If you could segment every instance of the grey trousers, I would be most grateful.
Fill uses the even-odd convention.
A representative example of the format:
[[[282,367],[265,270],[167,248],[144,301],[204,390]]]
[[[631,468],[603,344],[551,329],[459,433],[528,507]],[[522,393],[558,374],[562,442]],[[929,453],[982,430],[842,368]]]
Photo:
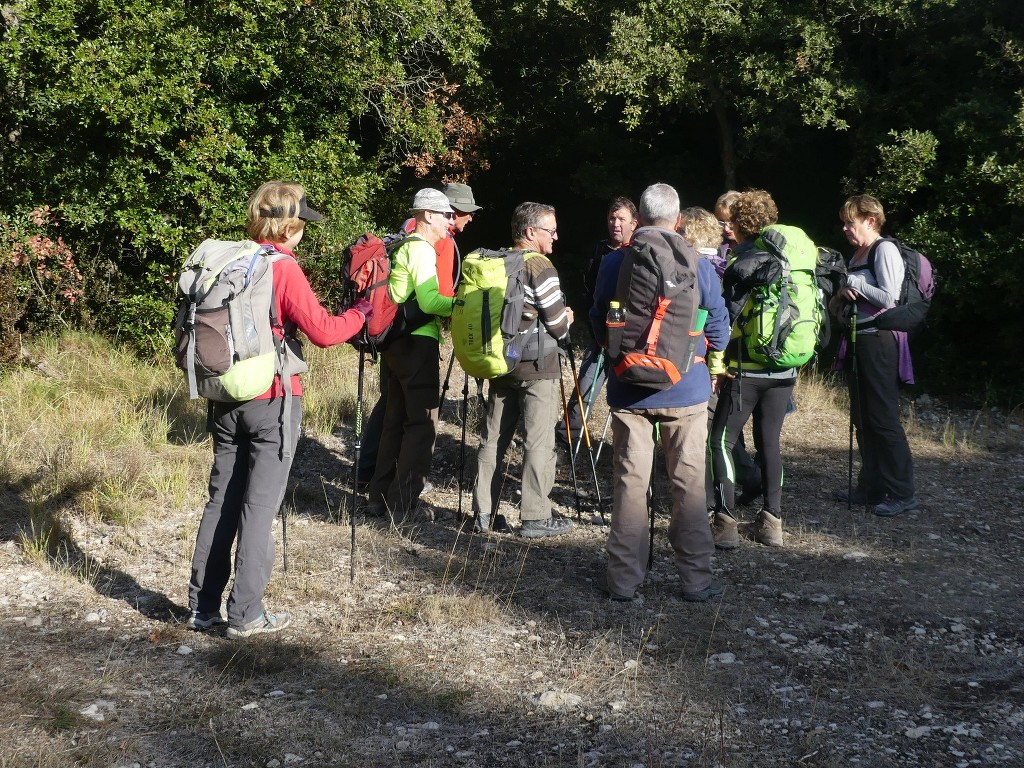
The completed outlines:
[[[613,508],[607,549],[609,556],[607,579],[609,590],[615,595],[632,596],[644,581],[649,551],[649,518],[646,494],[653,466],[654,450],[654,424],[659,423],[663,451],[673,499],[672,516],[668,533],[684,592],[700,591],[710,585],[713,540],[705,505],[705,463],[707,439],[707,404],[701,403],[693,406],[662,409],[612,409],[613,453]]]
[[[556,463],[552,425],[558,406],[556,395],[557,381],[552,379],[517,381],[506,378],[490,381],[486,417],[478,455],[478,471],[473,494],[473,512],[479,514],[494,515],[501,495],[504,473],[497,470],[513,438],[521,415],[524,423],[524,453],[522,471],[521,520],[543,520],[551,517],[550,493],[554,482]]]
[[[283,499],[300,428],[302,415],[302,397],[292,397],[291,402],[291,449],[287,458],[282,457],[282,398],[235,403],[214,403],[212,432],[214,457],[209,484],[209,498],[200,522],[192,563],[189,590],[189,606],[191,610],[215,614],[220,612],[223,594],[231,575],[231,552],[234,544],[234,581],[227,602],[227,615],[230,626],[241,626],[257,619],[264,610],[263,598],[276,556],[271,526]]]

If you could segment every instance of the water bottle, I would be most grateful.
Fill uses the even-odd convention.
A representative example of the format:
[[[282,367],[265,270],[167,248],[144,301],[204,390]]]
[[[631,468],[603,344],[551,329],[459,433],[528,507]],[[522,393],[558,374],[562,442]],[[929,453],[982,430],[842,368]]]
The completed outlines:
[[[609,306],[606,318],[606,331],[608,355],[610,359],[614,359],[618,357],[621,351],[622,337],[626,321],[625,312],[619,301],[614,300],[609,302]]]

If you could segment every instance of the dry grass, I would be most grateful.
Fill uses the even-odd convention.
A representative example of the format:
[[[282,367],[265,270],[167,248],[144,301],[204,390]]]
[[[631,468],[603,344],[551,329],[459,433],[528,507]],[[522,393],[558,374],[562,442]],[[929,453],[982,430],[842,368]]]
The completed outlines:
[[[6,642],[0,648],[0,766],[220,765],[627,766],[774,766],[1015,764],[1024,759],[1024,670],[1017,565],[1022,552],[1016,512],[1024,495],[1019,414],[963,413],[932,407],[907,413],[924,510],[888,522],[832,502],[830,492],[846,483],[848,424],[844,389],[811,377],[802,378],[784,431],[786,548],[772,551],[749,542],[715,560],[727,593],[712,605],[684,604],[666,537],[667,509],[657,504],[655,560],[641,606],[610,605],[602,592],[605,529],[581,524],[565,539],[547,542],[468,535],[447,522],[424,523],[402,538],[357,515],[356,578],[351,582],[349,463],[355,356],[349,348],[314,352],[306,399],[313,427],[300,447],[288,496],[288,572],[279,560],[268,593],[268,604],[295,612],[296,626],[283,634],[241,644],[184,630],[185,585],[209,458],[199,410],[182,401],[176,372],[141,366],[94,339],[72,336],[38,350],[61,379],[25,372],[6,377],[0,409],[7,547],[0,548],[0,603]],[[456,508],[461,426],[450,404],[438,442],[433,503]],[[563,462],[552,499],[563,513],[574,515],[572,485]],[[519,453],[509,455],[505,508],[514,523]],[[470,385],[469,478],[479,417]],[[597,473],[606,496],[610,455],[604,452]],[[367,410],[372,404],[376,372],[366,370]],[[455,373],[448,399],[461,402],[462,379]],[[600,404],[591,418],[597,440],[606,410]],[[584,493],[593,482],[582,467],[578,479]]]

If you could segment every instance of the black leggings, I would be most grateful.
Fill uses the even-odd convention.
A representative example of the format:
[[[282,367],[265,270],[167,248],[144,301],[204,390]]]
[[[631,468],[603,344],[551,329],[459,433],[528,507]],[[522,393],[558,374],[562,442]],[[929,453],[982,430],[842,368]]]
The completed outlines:
[[[780,438],[783,421],[792,395],[795,378],[777,379],[754,377],[729,380],[720,394],[709,441],[712,457],[712,466],[717,506],[723,507],[731,513],[735,507],[735,471],[731,452],[748,418],[753,414],[753,438],[762,475],[762,491],[764,498],[764,508],[777,517],[781,517],[781,492],[783,477]]]

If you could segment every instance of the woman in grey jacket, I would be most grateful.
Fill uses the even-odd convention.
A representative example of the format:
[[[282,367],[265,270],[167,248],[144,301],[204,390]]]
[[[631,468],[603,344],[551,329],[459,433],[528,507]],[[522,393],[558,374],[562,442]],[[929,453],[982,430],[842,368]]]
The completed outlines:
[[[912,455],[899,415],[899,384],[907,379],[909,358],[906,333],[859,326],[894,305],[899,298],[904,278],[904,263],[897,245],[882,238],[881,229],[885,222],[884,210],[879,200],[869,195],[855,195],[846,201],[839,213],[848,242],[856,248],[848,264],[847,284],[833,299],[830,308],[838,317],[855,311],[857,323],[856,339],[846,357],[852,416],[861,457],[861,466],[856,485],[851,492],[846,487],[835,492],[839,501],[873,505],[876,516],[891,517],[918,507],[914,484]]]

